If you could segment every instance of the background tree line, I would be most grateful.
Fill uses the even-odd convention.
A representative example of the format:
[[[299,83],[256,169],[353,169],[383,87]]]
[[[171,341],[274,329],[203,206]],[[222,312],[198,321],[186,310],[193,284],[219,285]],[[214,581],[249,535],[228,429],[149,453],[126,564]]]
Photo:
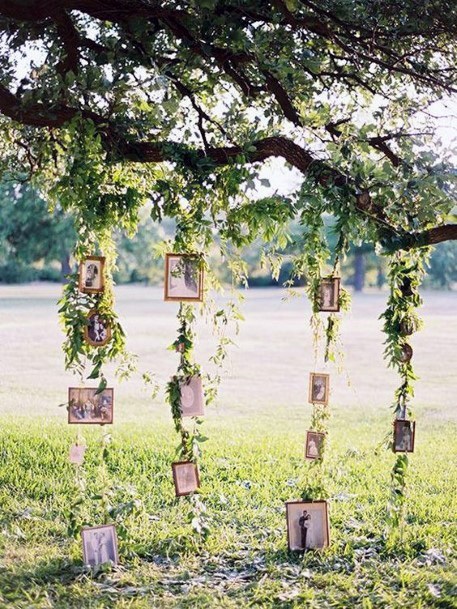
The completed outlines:
[[[18,283],[32,281],[63,281],[71,269],[71,252],[76,239],[76,233],[73,218],[57,206],[50,214],[46,203],[30,185],[25,183],[4,182],[0,186],[0,283]],[[138,230],[132,239],[120,230],[116,236],[119,254],[115,279],[118,284],[138,282],[154,285],[162,281],[162,263],[155,256],[155,249],[161,241],[174,234],[174,222],[166,220],[159,225],[151,219],[148,209],[143,208]],[[385,284],[386,266],[385,258],[377,254],[371,244],[362,243],[352,246],[342,268],[344,282],[360,292],[367,287],[381,287]],[[248,270],[250,286],[264,286],[281,285],[289,276],[291,265],[288,257],[300,250],[301,231],[299,225],[291,222],[289,229],[291,239],[289,245],[282,252],[284,256],[277,281],[271,277],[271,269],[261,262],[262,244],[260,240],[245,248],[244,257]],[[427,283],[429,287],[451,289],[457,280],[457,242],[438,243],[431,257]],[[325,224],[326,235],[331,247],[335,247],[334,219],[328,215]],[[226,268],[219,267],[220,278],[230,281]]]

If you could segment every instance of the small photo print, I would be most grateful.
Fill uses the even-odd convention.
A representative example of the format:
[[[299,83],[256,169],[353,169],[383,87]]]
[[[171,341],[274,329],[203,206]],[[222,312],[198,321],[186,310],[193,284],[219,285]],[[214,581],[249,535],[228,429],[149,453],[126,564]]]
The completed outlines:
[[[109,342],[111,338],[111,329],[108,321],[96,310],[93,310],[88,313],[87,324],[84,330],[84,334],[86,342],[93,346],[103,346]]]
[[[322,279],[319,288],[319,301],[318,305],[319,311],[326,312],[338,312],[340,308],[339,302],[340,292],[340,277],[331,277]]]
[[[311,431],[307,431],[306,439],[305,452],[305,458],[313,460],[320,458],[323,445],[325,438],[325,434]]]
[[[319,373],[310,373],[309,386],[309,402],[313,404],[318,404],[327,405],[329,400],[330,376],[329,374]]]
[[[204,415],[204,398],[202,380],[200,376],[192,376],[180,383],[180,404],[182,416],[187,417],[200,416]]]
[[[81,530],[83,545],[84,564],[93,567],[110,562],[115,565],[119,563],[118,555],[116,531],[114,525],[105,525],[96,527],[85,527]]]
[[[394,420],[394,433],[393,452],[414,452],[415,432],[415,421],[400,419]]]
[[[193,255],[179,254],[166,254],[165,277],[165,290],[164,297],[165,301],[192,301],[201,302],[203,299],[203,278],[204,274],[203,270],[201,257]]]
[[[91,256],[81,262],[79,270],[79,290],[84,293],[102,293],[104,290],[104,275],[105,257]]]
[[[175,489],[175,493],[177,497],[192,494],[200,487],[199,472],[196,464],[192,462],[176,462],[172,464],[173,477]]]
[[[107,388],[98,394],[96,388],[69,388],[68,423],[91,424],[113,424],[113,409],[114,401],[112,388]]]
[[[292,551],[305,551],[309,549],[321,549],[329,545],[329,531],[328,510],[326,501],[288,501],[286,505],[288,540],[288,548]]]
[[[75,444],[70,447],[69,456],[69,462],[78,465],[82,465],[84,460],[85,452],[87,447],[85,445]]]

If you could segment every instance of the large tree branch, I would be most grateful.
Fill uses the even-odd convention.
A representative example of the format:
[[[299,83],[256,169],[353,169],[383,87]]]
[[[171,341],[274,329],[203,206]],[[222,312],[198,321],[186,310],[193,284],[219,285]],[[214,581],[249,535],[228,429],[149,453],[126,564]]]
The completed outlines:
[[[116,160],[127,160],[132,162],[149,163],[174,162],[179,158],[191,167],[208,159],[211,166],[221,166],[236,162],[240,158],[249,163],[258,163],[272,157],[280,157],[304,174],[312,177],[318,186],[328,187],[333,185],[346,188],[353,193],[356,208],[360,212],[372,218],[386,234],[400,238],[403,249],[430,245],[444,241],[457,239],[457,225],[444,225],[432,228],[420,233],[399,233],[388,221],[382,208],[377,205],[368,192],[357,193],[355,186],[350,178],[316,157],[309,151],[284,136],[268,137],[252,142],[248,150],[236,145],[217,147],[209,147],[195,150],[184,144],[169,142],[133,142],[120,133],[119,128],[104,117],[90,111],[71,107],[61,104],[48,108],[41,103],[37,103],[24,107],[19,99],[0,84],[0,112],[17,122],[34,127],[60,128],[77,116],[90,120],[98,126],[106,149]]]

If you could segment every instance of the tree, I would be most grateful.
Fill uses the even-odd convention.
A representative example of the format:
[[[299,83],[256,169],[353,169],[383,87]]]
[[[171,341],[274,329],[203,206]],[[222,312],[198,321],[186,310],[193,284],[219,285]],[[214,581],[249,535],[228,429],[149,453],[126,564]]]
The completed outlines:
[[[4,163],[26,165],[72,193],[66,204],[93,208],[89,215],[103,215],[107,221],[126,220],[140,200],[155,195],[158,215],[179,213],[178,193],[190,198],[212,196],[205,204],[213,213],[232,210],[229,197],[257,173],[257,165],[271,157],[281,157],[305,176],[297,199],[324,198],[310,203],[317,214],[327,207],[345,219],[353,234],[361,232],[391,248],[419,246],[457,238],[457,226],[446,222],[451,209],[450,192],[453,177],[447,173],[445,159],[435,153],[430,126],[425,119],[414,129],[415,118],[428,109],[431,102],[456,91],[456,15],[447,1],[417,3],[412,0],[383,2],[335,0],[318,3],[307,0],[171,2],[117,0],[108,5],[101,0],[28,1],[0,0],[4,46],[0,109],[10,145],[3,150]],[[18,54],[28,67],[20,80],[15,68]],[[152,168],[165,160],[173,165],[173,174]],[[218,229],[230,232],[230,218],[217,221]],[[370,121],[361,122],[360,112],[370,109]],[[213,195],[215,189],[225,193],[225,201]],[[138,165],[148,164],[148,171],[139,171]],[[108,161],[111,171],[99,165]],[[141,183],[146,176],[153,184]]]
[[[60,277],[63,281],[65,275],[71,272],[70,263],[70,254],[74,244],[76,235],[71,217],[63,213],[61,209],[57,209],[50,213],[44,200],[29,185],[5,182],[0,185],[0,281],[15,282],[40,278],[40,274],[33,266],[40,262],[47,264],[57,261],[60,265]]]
[[[239,278],[247,272],[240,250],[259,237],[265,245],[262,254],[277,268],[277,254],[291,244],[287,226],[294,217],[302,227],[302,249],[294,261],[293,275],[307,274],[316,330],[319,280],[324,274],[337,273],[350,244],[369,242],[389,255],[390,296],[385,316],[386,358],[400,373],[401,384],[395,394],[394,416],[411,415],[413,369],[404,356],[408,335],[418,327],[419,288],[429,245],[457,239],[455,207],[455,172],[435,136],[432,104],[457,92],[456,13],[451,0],[321,0],[166,0],[0,0],[2,30],[0,102],[4,140],[0,157],[4,171],[28,171],[44,194],[75,214],[78,229],[76,254],[79,259],[98,248],[106,254],[109,279],[114,265],[113,227],[135,231],[141,204],[152,200],[152,220],[176,219],[175,241],[163,247],[195,255],[208,253],[217,232],[225,266]],[[68,334],[65,350],[68,365],[82,374],[86,360],[94,365],[90,377],[107,386],[100,366],[123,353],[125,340],[115,315],[110,280],[102,298],[80,297],[75,276],[66,288],[61,310]],[[179,383],[201,371],[192,360],[194,311],[187,305],[180,305],[178,337],[173,345],[181,356],[178,372],[167,388],[184,459],[196,457],[201,435],[185,428],[179,413]],[[252,198],[257,183],[269,186],[260,167],[275,156],[281,159],[300,176],[290,194]],[[87,308],[97,305],[114,328],[112,342],[94,353],[81,339]],[[401,522],[407,455],[398,456],[393,471],[391,523]],[[325,357],[331,359],[339,318],[328,316]],[[332,256],[325,236],[324,218],[329,214],[335,217],[336,248]],[[214,324],[222,330],[234,308],[213,314]],[[323,413],[313,412],[315,428],[324,431]],[[224,332],[214,361],[224,360]],[[323,489],[317,475],[316,488],[303,491],[310,498]],[[217,284],[207,264],[209,280]],[[348,303],[343,292],[340,305]]]

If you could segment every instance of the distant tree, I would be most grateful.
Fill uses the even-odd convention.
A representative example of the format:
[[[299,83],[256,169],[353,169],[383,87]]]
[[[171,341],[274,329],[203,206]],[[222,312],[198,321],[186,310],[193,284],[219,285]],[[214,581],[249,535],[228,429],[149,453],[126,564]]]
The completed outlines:
[[[70,253],[76,239],[72,218],[58,208],[50,214],[47,204],[30,185],[5,182],[0,185],[0,281],[9,282],[17,282],[43,278],[53,278],[48,269],[41,273],[37,267],[56,262],[60,265],[60,271],[53,275],[62,279],[70,272]]]
[[[453,283],[457,282],[457,242],[449,242],[447,243],[439,244],[436,248],[431,257],[430,262],[429,276],[433,285],[442,288],[451,289]]]

